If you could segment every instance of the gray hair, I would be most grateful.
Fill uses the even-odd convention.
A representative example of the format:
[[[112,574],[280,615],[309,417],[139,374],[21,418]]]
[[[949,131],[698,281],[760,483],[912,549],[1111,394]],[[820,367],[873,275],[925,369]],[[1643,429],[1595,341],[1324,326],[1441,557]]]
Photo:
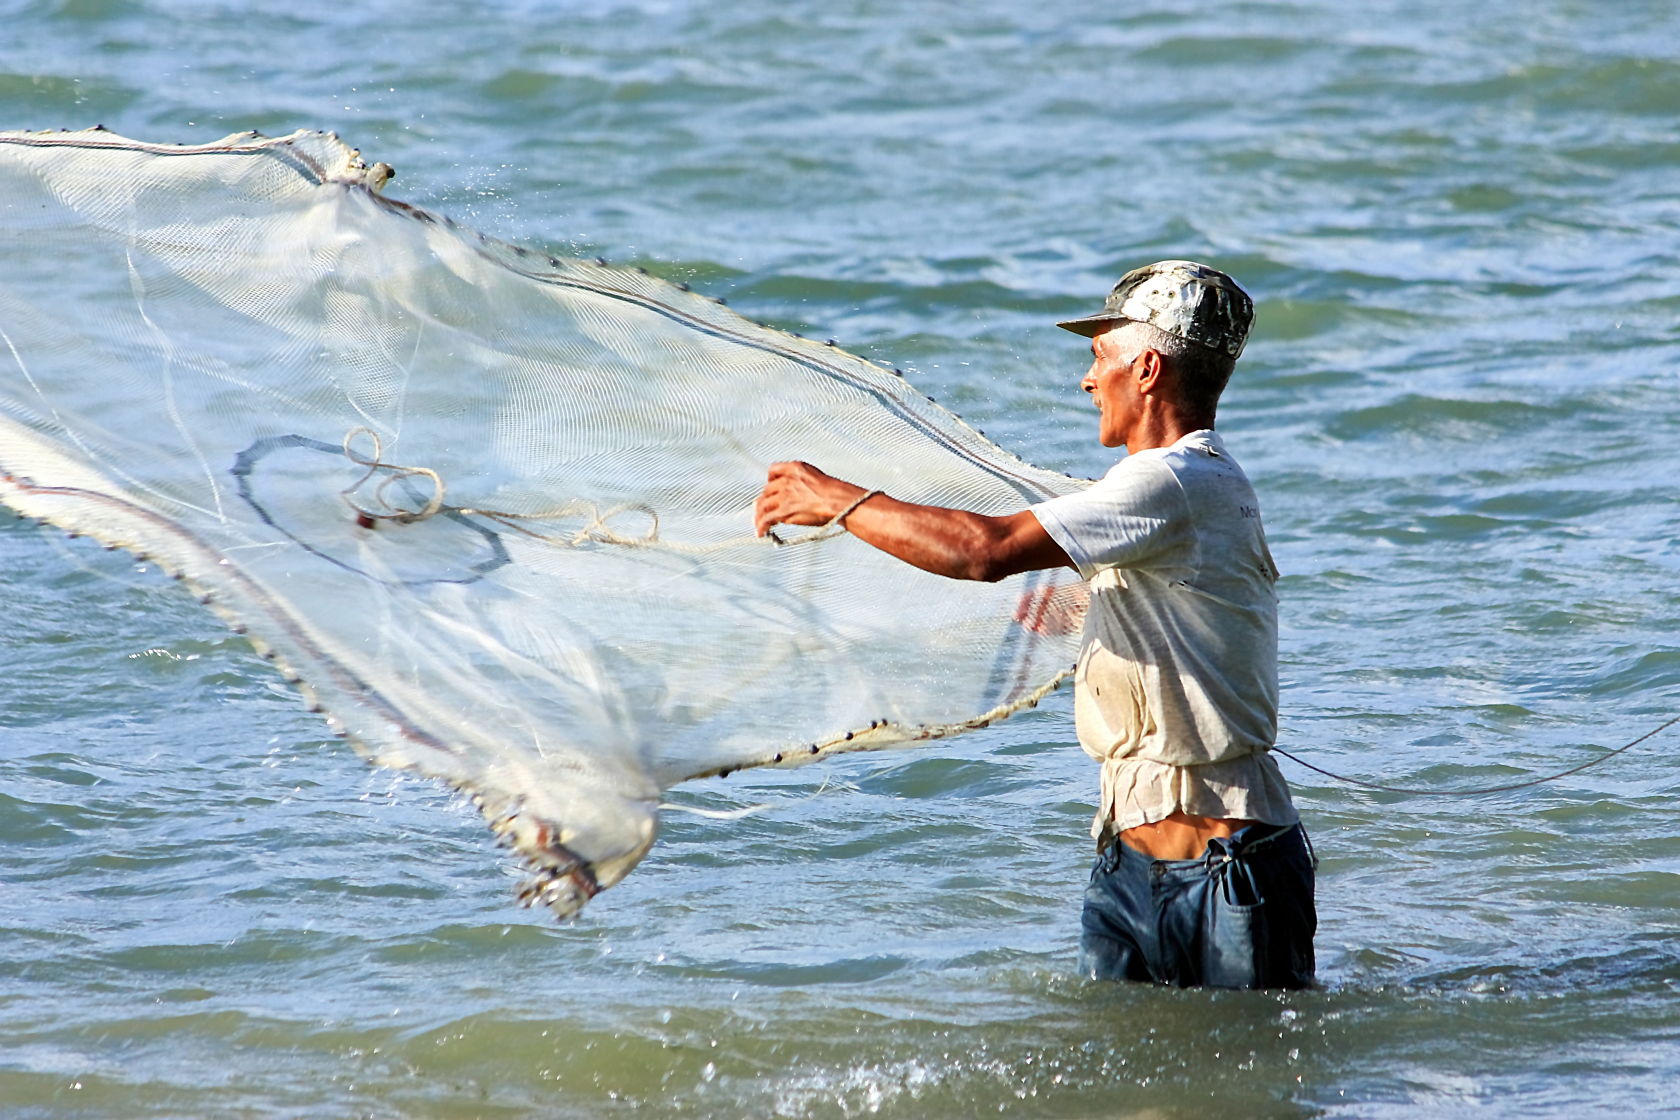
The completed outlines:
[[[1125,361],[1130,362],[1147,350],[1155,350],[1165,359],[1175,375],[1180,403],[1200,411],[1205,410],[1211,417],[1234,368],[1236,359],[1223,352],[1169,333],[1151,324],[1127,320],[1111,329],[1116,342],[1120,344]]]

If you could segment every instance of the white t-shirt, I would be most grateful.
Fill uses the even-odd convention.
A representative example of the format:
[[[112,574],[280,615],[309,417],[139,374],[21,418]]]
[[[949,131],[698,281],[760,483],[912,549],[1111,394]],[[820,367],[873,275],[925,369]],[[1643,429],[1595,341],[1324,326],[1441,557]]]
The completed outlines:
[[[1158,821],[1175,811],[1288,825],[1299,819],[1285,782],[1269,752],[1277,732],[1277,573],[1265,539],[1255,491],[1214,430],[1190,432],[1171,446],[1131,453],[1085,492],[1061,496],[1031,509],[1091,585],[1091,598],[1075,680],[1075,723],[1082,748],[1102,763],[1102,801],[1092,835]]]

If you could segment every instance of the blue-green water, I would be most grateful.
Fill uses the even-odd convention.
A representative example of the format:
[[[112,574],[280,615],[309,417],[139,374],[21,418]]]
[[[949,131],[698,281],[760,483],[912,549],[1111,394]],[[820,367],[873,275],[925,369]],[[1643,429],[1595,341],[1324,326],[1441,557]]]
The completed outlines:
[[[1680,712],[1680,385],[1680,13],[1661,3],[1131,5],[1111,15],[1087,5],[694,3],[244,5],[60,0],[1,7],[0,122],[9,127],[107,126],[138,139],[195,141],[242,129],[332,128],[400,173],[388,191],[518,242],[643,264],[761,317],[905,367],[915,383],[1030,460],[1088,476],[1107,466],[1078,383],[1086,355],[1052,320],[1093,307],[1120,270],[1162,256],[1212,259],[1256,294],[1261,320],[1220,419],[1261,493],[1283,581],[1283,746],[1327,768],[1400,785],[1454,788],[1507,783],[1583,762]],[[1432,799],[1360,792],[1284,762],[1320,851],[1320,991],[1286,996],[1087,985],[1072,974],[1094,768],[1076,748],[1065,701],[983,733],[916,752],[696,787],[685,796],[713,806],[775,800],[775,812],[734,822],[674,815],[644,866],[565,928],[511,905],[513,877],[473,811],[426,782],[366,769],[246,646],[153,572],[0,516],[0,674],[0,1115],[15,1116],[1150,1115],[1519,1116],[1680,1111],[1680,782],[1675,733],[1558,783],[1490,797]]]

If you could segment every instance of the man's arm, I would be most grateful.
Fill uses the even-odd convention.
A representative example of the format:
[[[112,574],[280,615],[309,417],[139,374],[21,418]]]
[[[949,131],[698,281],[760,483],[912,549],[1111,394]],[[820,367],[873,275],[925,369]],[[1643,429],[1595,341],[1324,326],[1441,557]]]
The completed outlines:
[[[989,516],[947,508],[906,503],[878,493],[847,514],[844,526],[854,535],[889,554],[926,571],[951,578],[994,581],[1028,570],[1074,565],[1030,510],[1007,516]],[[868,492],[862,487],[837,479],[804,462],[781,462],[770,467],[768,481],[755,506],[755,531],[763,537],[774,524],[825,525]]]

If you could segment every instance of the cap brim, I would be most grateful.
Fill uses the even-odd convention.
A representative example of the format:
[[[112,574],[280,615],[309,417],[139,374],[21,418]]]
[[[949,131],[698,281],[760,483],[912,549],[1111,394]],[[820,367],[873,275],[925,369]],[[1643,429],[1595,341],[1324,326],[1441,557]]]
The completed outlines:
[[[1073,320],[1057,322],[1058,327],[1088,338],[1093,338],[1115,324],[1125,321],[1125,317],[1111,312],[1105,312],[1095,315]]]

